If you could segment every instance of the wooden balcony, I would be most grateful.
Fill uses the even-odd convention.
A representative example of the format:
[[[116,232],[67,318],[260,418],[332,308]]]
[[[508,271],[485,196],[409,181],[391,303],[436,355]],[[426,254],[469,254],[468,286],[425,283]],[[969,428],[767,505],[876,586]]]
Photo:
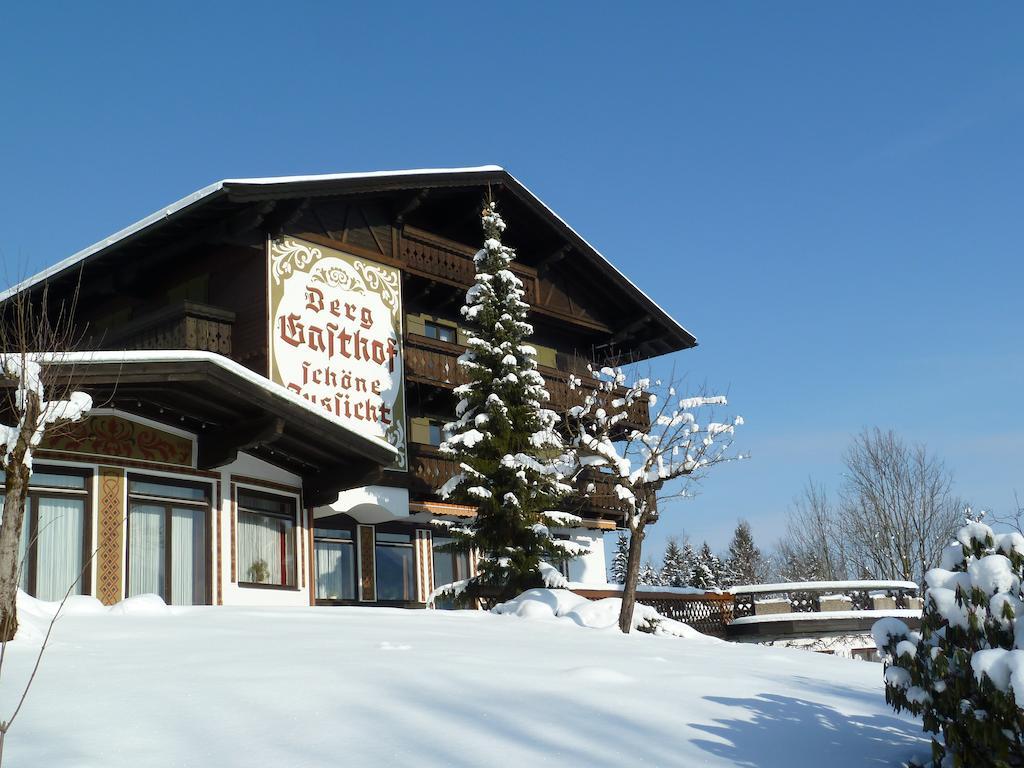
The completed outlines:
[[[193,302],[186,301],[161,308],[134,319],[120,326],[95,335],[94,340],[101,348],[134,350],[169,349],[208,351],[230,357],[232,349],[232,327],[235,317],[234,313],[223,309]]]
[[[456,360],[466,348],[462,346],[427,338],[410,333],[405,340],[406,380],[446,388],[453,388],[468,381]],[[571,407],[581,403],[581,392],[569,389],[569,373],[539,365],[538,370],[544,377],[550,397],[549,407],[559,414],[563,414]],[[650,425],[647,401],[637,401],[629,406],[627,418],[623,422],[623,428],[646,429]],[[620,389],[613,397],[621,397],[625,391]],[[610,403],[605,405],[606,410],[612,411]],[[585,387],[588,380],[582,376]]]
[[[473,259],[476,249],[437,236],[422,230],[407,226],[400,232],[397,247],[405,271],[433,281],[461,288],[468,288],[476,277]],[[548,279],[544,280],[542,290],[541,279],[536,269],[514,262],[510,268],[523,282],[524,300],[531,305],[531,311],[568,324],[607,334],[612,332],[608,325]]]
[[[622,502],[614,495],[612,479],[595,472],[580,478],[577,486],[582,494],[568,498],[563,505],[565,510],[588,519],[621,519],[625,511]],[[421,444],[410,444],[408,486],[412,495],[435,497],[437,489],[457,473],[456,463],[441,455],[437,447]],[[586,492],[592,484],[593,489]]]

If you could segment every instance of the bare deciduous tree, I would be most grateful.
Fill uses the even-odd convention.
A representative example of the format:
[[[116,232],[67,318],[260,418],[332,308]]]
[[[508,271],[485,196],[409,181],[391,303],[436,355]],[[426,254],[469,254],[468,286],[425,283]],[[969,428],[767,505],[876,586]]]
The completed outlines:
[[[0,524],[0,641],[12,640],[17,630],[16,598],[21,572],[20,544],[24,522],[25,501],[32,469],[32,453],[44,435],[80,418],[91,406],[91,398],[83,392],[75,391],[73,367],[60,364],[61,358],[75,348],[80,337],[74,326],[74,314],[77,290],[69,302],[61,303],[52,313],[48,308],[48,290],[45,286],[35,299],[27,290],[11,296],[0,307],[0,382],[6,394],[0,426],[1,462],[6,473],[2,520]]]
[[[627,509],[626,521],[630,536],[619,624],[621,631],[627,633],[631,631],[646,526],[658,517],[658,505],[670,499],[690,495],[690,487],[713,466],[742,457],[729,454],[734,427],[743,423],[740,416],[727,422],[699,421],[694,413],[707,407],[727,404],[723,396],[678,398],[674,384],[661,385],[641,376],[630,383],[621,369],[605,368],[592,373],[598,384],[588,389],[575,377],[570,385],[583,393],[583,404],[570,409],[566,421],[583,465],[606,468],[606,473],[614,482],[614,494]],[[630,406],[644,403],[650,410],[650,426],[645,429],[624,428]]]
[[[846,544],[840,518],[823,485],[808,479],[806,484],[787,512],[786,531],[785,539],[778,546],[778,561],[780,565],[780,576],[785,580],[839,580],[847,578],[846,555]]]
[[[884,432],[876,428],[856,436],[844,457],[846,468],[840,494],[840,514],[843,537],[851,575],[914,581],[920,584],[926,571],[938,563],[942,548],[949,543],[962,521],[966,504],[954,493],[952,474],[941,460],[928,452],[924,444],[908,444],[892,431]]]

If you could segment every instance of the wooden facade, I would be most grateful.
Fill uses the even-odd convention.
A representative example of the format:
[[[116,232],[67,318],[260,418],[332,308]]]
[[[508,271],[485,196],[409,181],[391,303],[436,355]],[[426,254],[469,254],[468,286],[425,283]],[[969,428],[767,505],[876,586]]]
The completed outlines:
[[[455,403],[454,388],[464,380],[456,360],[464,350],[459,311],[474,276],[473,256],[481,239],[479,213],[487,194],[496,199],[509,226],[506,240],[519,254],[513,269],[523,282],[540,363],[554,410],[564,412],[578,401],[568,377],[586,375],[586,364],[620,365],[695,346],[696,340],[610,265],[600,254],[504,170],[492,168],[447,171],[226,182],[204,190],[83,253],[79,259],[45,275],[52,305],[78,292],[77,319],[87,332],[86,347],[98,350],[184,350],[222,356],[265,378],[272,378],[268,251],[271,238],[292,238],[400,270],[406,433],[409,437],[407,471],[374,473],[375,461],[330,463],[331,450],[320,445],[322,435],[300,413],[270,413],[256,389],[220,379],[209,393],[202,377],[213,374],[168,362],[160,371],[133,369],[132,377],[105,370],[90,382],[121,411],[158,421],[171,416],[176,426],[196,434],[195,470],[214,470],[235,460],[241,451],[282,468],[299,479],[306,526],[294,545],[304,560],[300,581],[313,580],[313,508],[329,503],[340,487],[351,487],[359,479],[406,492],[405,514],[441,509],[436,491],[454,472],[454,464],[440,455],[424,424],[452,419]],[[613,529],[625,513],[609,478],[594,470],[580,481],[581,494],[566,504],[593,531]],[[212,567],[232,582],[236,577],[236,510],[214,517]],[[374,601],[374,524],[361,522],[353,532],[359,565],[357,601]],[[412,545],[419,559],[416,593],[422,597],[433,577],[421,553],[429,550],[429,537],[416,532]],[[101,470],[100,506],[121,492],[117,472]],[[649,416],[645,402],[633,405],[623,427],[645,427]],[[124,544],[109,519],[100,528],[100,546],[109,540],[111,550]],[[99,582],[105,596],[113,595],[118,576],[110,570]],[[448,339],[426,332],[436,324],[453,330]],[[224,487],[224,504],[234,505],[234,488]],[[224,583],[211,586],[214,601],[221,601]],[[44,280],[20,287],[39,291]],[[345,474],[344,483],[330,481],[334,473]],[[240,403],[226,402],[234,392]]]

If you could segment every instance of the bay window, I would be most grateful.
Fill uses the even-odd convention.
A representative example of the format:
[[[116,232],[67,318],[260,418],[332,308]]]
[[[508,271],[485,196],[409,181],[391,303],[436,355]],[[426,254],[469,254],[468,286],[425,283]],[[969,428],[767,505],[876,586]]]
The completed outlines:
[[[71,588],[71,594],[88,594],[89,590],[90,518],[90,472],[76,469],[38,467],[31,476],[25,502],[25,514],[19,548],[20,576],[19,585],[22,590],[39,599],[49,601],[61,601]],[[0,516],[4,496],[0,492]]]
[[[206,604],[210,603],[208,533],[210,505],[210,488],[208,484],[162,478],[130,475],[129,479],[127,533],[127,570],[126,595],[131,596],[150,593],[158,594],[167,604],[182,605]]]
[[[297,587],[296,548],[296,503],[293,498],[264,492],[239,488],[237,498],[237,534],[238,580],[242,585],[293,588]]]

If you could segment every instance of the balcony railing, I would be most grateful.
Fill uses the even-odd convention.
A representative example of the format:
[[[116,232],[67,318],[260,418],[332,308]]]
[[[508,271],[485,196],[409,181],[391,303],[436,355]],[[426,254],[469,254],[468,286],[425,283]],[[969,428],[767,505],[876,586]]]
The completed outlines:
[[[136,350],[161,349],[179,349],[215,352],[227,356],[232,354],[232,327],[235,317],[233,312],[202,304],[186,301],[164,307],[128,322],[115,329],[95,334],[94,339],[101,347],[108,348]]]
[[[734,615],[736,619],[755,616],[801,613],[824,613],[856,611],[903,610],[921,610],[921,600],[917,596],[918,586],[914,582],[858,580],[854,581],[788,583],[737,586],[730,590],[734,596],[735,606]]]
[[[408,378],[447,388],[452,388],[468,381],[456,360],[465,348],[461,346],[416,335],[410,333],[405,340],[406,374]],[[544,377],[547,389],[551,397],[549,407],[562,415],[571,407],[581,403],[581,391],[569,389],[569,373],[539,365],[538,370]],[[623,423],[624,428],[646,429],[649,425],[649,409],[646,400],[637,400],[628,407],[627,416]],[[609,398],[620,397],[625,393],[620,389]],[[610,413],[613,409],[611,403],[604,403],[605,409]],[[589,382],[584,378],[584,388]]]
[[[407,270],[460,287],[468,287],[473,284],[475,277],[475,268],[472,258],[474,250],[411,227],[406,227],[401,238],[402,259]],[[536,275],[535,271],[514,263],[510,269],[522,280],[525,295],[524,300],[531,304],[536,302]]]
[[[612,478],[591,471],[576,482],[580,493],[565,500],[564,509],[584,518],[619,517],[624,513],[623,503],[614,495]],[[441,454],[436,447],[422,444],[410,445],[409,479],[409,490],[415,494],[433,496],[437,489],[457,473],[456,463]]]

